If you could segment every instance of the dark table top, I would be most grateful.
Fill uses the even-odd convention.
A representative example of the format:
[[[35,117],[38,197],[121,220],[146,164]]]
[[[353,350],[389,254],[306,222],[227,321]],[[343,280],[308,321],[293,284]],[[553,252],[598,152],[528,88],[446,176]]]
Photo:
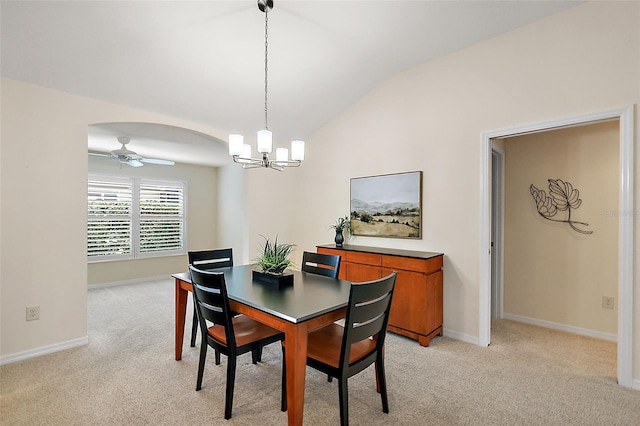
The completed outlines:
[[[294,285],[280,289],[268,285],[258,281],[254,281],[252,277],[253,265],[243,265],[226,268],[219,268],[214,271],[224,273],[228,294],[230,299],[273,315],[293,323],[299,323],[347,306],[351,282],[335,279],[299,271],[290,271],[294,276]],[[186,282],[191,282],[189,274],[185,272],[171,275]]]

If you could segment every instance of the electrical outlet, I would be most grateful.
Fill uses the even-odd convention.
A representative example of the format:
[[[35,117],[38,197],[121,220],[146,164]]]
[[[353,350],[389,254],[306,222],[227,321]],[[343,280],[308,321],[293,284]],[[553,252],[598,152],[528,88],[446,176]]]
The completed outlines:
[[[38,320],[40,317],[40,307],[41,306],[37,305],[26,306],[26,319],[27,321]]]
[[[602,307],[606,309],[614,309],[614,297],[603,296],[602,299]]]

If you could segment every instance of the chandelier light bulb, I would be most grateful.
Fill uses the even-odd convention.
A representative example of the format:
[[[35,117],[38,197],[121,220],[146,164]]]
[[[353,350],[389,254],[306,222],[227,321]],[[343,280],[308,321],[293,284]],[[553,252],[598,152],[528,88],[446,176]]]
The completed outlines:
[[[266,129],[264,129],[257,132],[257,146],[258,152],[263,153],[272,153],[272,132]]]
[[[291,142],[291,159],[294,161],[304,161],[305,142],[300,140],[295,140]]]
[[[288,160],[288,149],[286,148],[277,148],[276,151],[276,162],[287,162]]]
[[[241,158],[246,159],[250,159],[252,154],[251,145],[249,144],[243,144],[242,149]]]
[[[244,137],[239,134],[229,134],[229,155],[241,155],[243,152]]]

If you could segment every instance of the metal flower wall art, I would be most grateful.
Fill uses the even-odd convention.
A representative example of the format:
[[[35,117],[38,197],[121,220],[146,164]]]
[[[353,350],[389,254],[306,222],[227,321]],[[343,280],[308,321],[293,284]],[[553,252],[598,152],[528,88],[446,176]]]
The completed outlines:
[[[589,224],[572,220],[572,210],[578,209],[583,201],[579,197],[579,191],[573,187],[571,183],[563,181],[560,179],[549,179],[549,197],[544,190],[540,190],[531,183],[530,192],[535,202],[538,213],[544,218],[551,221],[567,223],[574,231],[584,234],[592,234],[592,231],[580,229],[575,225],[589,226]],[[567,211],[566,220],[554,218],[559,211]]]

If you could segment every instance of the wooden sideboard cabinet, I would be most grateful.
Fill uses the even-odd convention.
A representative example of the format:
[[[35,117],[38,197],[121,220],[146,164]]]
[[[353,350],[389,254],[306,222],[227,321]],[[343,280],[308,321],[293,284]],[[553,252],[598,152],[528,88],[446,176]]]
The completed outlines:
[[[397,277],[388,326],[388,330],[417,340],[421,346],[428,346],[432,337],[442,335],[443,313],[443,254],[360,246],[345,245],[339,248],[334,245],[317,246],[317,253],[335,254],[341,256],[339,278],[355,282],[375,280],[396,271]]]

